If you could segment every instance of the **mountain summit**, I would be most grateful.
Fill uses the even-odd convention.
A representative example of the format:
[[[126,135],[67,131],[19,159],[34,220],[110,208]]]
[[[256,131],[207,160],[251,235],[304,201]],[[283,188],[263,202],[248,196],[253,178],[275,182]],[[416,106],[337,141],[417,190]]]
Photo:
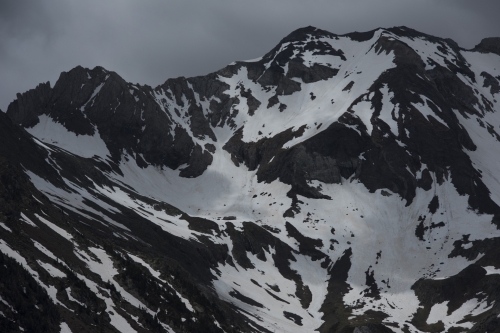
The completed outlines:
[[[262,58],[235,62],[208,76],[170,79],[155,88],[126,82],[117,74],[100,67],[92,69],[78,67],[63,73],[52,88],[48,82],[18,96],[0,116],[0,251],[1,277],[0,327],[2,331],[61,332],[336,332],[348,333],[411,332],[500,332],[500,102],[500,38],[486,38],[472,50],[463,50],[454,41],[431,36],[403,27],[339,35],[308,26],[292,32]]]

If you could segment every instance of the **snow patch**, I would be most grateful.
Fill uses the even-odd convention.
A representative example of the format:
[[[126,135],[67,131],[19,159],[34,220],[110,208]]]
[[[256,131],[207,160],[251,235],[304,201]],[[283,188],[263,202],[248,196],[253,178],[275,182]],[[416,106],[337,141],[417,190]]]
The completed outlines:
[[[70,241],[73,239],[73,236],[70,234],[65,230],[61,228],[37,214],[35,212],[35,215],[39,221],[43,222],[45,224],[54,231],[60,235],[64,238]]]
[[[4,224],[5,223],[0,222],[0,226],[4,229],[12,233],[12,231],[9,227]]]
[[[72,333],[72,332],[69,327],[67,323],[63,322],[60,325],[60,333]]]
[[[485,266],[487,267],[483,267],[486,271],[487,272],[486,275],[500,274],[500,269],[497,268],[493,266]]]
[[[37,263],[47,271],[52,277],[63,278],[67,276],[66,274],[53,266],[51,264],[40,261],[42,260],[37,260]]]
[[[48,143],[68,151],[76,155],[87,158],[90,158],[97,155],[102,158],[110,155],[109,151],[97,131],[93,136],[85,135],[78,135],[69,131],[61,124],[54,121],[53,119],[46,115],[40,115],[38,124],[31,128],[26,128],[26,131],[43,142]],[[48,150],[52,150],[52,149],[34,140]]]

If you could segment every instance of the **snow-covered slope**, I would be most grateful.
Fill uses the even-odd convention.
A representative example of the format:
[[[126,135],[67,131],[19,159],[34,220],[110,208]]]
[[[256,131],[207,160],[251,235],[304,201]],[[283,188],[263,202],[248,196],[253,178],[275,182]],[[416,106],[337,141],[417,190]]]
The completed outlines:
[[[21,95],[8,107],[7,116],[27,130],[26,134],[2,115],[3,138],[10,146],[2,148],[3,173],[14,172],[19,180],[15,196],[6,181],[3,211],[0,250],[16,260],[48,294],[60,316],[49,323],[73,332],[97,330],[191,332],[500,332],[500,250],[500,168],[496,160],[500,153],[500,39],[485,39],[473,50],[463,50],[451,40],[440,39],[403,27],[340,36],[308,26],[293,32],[262,58],[237,62],[204,77],[170,79],[156,88],[131,84],[103,68],[87,69],[78,67],[63,75],[52,89],[47,83]],[[16,322],[10,303],[2,296],[0,320]]]

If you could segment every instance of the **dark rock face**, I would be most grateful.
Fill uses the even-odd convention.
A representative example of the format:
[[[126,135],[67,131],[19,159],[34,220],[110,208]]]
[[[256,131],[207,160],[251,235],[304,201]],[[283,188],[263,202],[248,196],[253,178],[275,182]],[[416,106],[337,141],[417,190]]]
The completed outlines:
[[[56,331],[60,329],[59,325],[60,319],[59,312],[46,293],[29,273],[25,270],[13,259],[0,253],[0,271],[2,275],[2,283],[0,292],[4,301],[0,306],[4,315],[0,317],[0,326],[4,332],[14,332],[20,329],[17,323],[21,323],[23,329],[32,332],[43,332]],[[11,306],[6,306],[12,304]]]
[[[482,72],[481,75],[484,79],[484,82],[483,87],[490,87],[490,92],[492,95],[496,94],[500,92],[500,82],[499,84],[500,79],[494,77],[486,72]]]
[[[30,127],[35,125],[38,121],[36,110],[44,110],[48,104],[51,93],[50,82],[38,84],[36,88],[22,94],[17,94],[17,99],[8,107],[12,110],[9,114],[13,121],[25,127]]]
[[[481,41],[473,50],[478,51],[484,53],[494,53],[498,55],[500,55],[500,38],[498,37],[494,37],[490,38],[486,38]]]
[[[499,38],[486,38],[470,52],[462,49],[452,40],[433,37],[405,27],[337,35],[308,26],[294,31],[263,57],[252,61],[239,61],[206,76],[170,79],[155,88],[127,83],[119,75],[99,67],[91,70],[79,67],[63,73],[52,88],[48,82],[20,95],[0,117],[0,260],[9,271],[5,281],[20,280],[27,298],[0,281],[1,302],[0,327],[11,332],[21,325],[30,330],[35,319],[45,331],[57,331],[64,321],[73,332],[116,331],[118,322],[136,332],[296,332],[347,333],[436,332],[495,332],[499,330],[500,242],[499,171],[493,156],[500,152],[499,108],[500,78]],[[77,153],[83,144],[102,141],[106,151],[93,156]],[[63,131],[57,135],[74,143],[67,146],[47,139],[46,123]],[[477,57],[492,58],[492,63],[477,64]],[[34,319],[25,320],[28,309]]]
[[[389,333],[394,332],[389,328],[388,328],[382,325],[369,325],[365,326],[359,326],[355,328],[354,329],[353,333]]]

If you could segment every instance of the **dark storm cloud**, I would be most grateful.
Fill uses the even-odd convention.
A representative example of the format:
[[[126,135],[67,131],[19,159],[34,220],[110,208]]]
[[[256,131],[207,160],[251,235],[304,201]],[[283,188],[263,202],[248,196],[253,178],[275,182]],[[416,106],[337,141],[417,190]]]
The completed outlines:
[[[500,36],[500,21],[497,17],[500,10],[500,0],[352,0],[346,1],[306,0],[230,0],[89,0],[85,1],[67,0],[0,0],[0,108],[5,111],[17,92],[23,92],[45,81],[55,82],[61,71],[67,71],[78,65],[92,68],[98,65],[117,72],[127,80],[155,86],[170,77],[202,75],[220,68],[233,61],[258,57],[270,50],[282,38],[297,28],[311,25],[339,34],[355,31],[365,31],[380,27],[404,25],[436,36],[452,38],[465,48],[473,48],[483,37]]]

